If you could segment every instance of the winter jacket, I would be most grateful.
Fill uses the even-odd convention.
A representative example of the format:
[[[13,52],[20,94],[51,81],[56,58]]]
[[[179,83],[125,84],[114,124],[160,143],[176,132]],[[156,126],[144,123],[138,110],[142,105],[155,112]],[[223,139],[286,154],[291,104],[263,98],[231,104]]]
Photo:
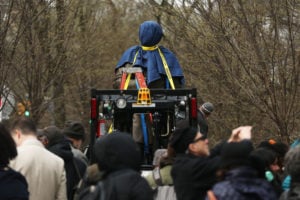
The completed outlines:
[[[219,156],[213,157],[196,157],[190,154],[186,154],[184,155],[178,155],[174,162],[173,167],[171,173],[173,180],[177,197],[178,200],[193,200],[197,199],[198,200],[205,199],[206,193],[213,185],[216,181],[216,176],[215,174],[219,166],[220,158]]]
[[[21,146],[17,147],[18,153],[17,157],[11,161],[10,166],[15,170],[19,172],[24,175],[27,181],[30,195],[30,200],[66,200],[66,176],[64,166],[64,161],[56,155],[45,149],[42,143],[36,139],[28,139],[23,142]]]
[[[145,179],[137,172],[131,169],[124,169],[113,172],[99,180],[97,184],[88,187],[83,189],[76,200],[104,200],[102,199],[109,200],[153,200],[153,193],[150,187]]]
[[[48,147],[48,150],[60,157],[64,160],[64,165],[66,173],[67,185],[67,196],[69,200],[73,200],[74,194],[76,187],[80,180],[84,175],[86,168],[86,167],[85,163],[81,160],[75,157],[74,156],[71,150],[70,144],[68,140],[66,139],[62,139],[56,143],[51,146]]]
[[[214,185],[212,190],[214,194],[218,200],[228,200],[226,199],[235,200],[274,200],[278,199],[275,191],[270,183],[263,179],[257,178],[257,172],[253,169],[249,167],[241,167],[228,171],[225,176],[225,180],[222,181]]]
[[[29,199],[29,195],[27,182],[24,176],[17,172],[7,167],[1,167],[0,165],[0,199],[3,200],[7,200],[11,199],[16,200],[27,200]]]
[[[153,193],[150,187],[145,179],[137,172],[133,170],[129,169],[123,169],[109,174],[104,183],[104,189],[106,189],[106,191],[112,191],[114,192],[109,192],[106,197],[107,200],[153,200]]]

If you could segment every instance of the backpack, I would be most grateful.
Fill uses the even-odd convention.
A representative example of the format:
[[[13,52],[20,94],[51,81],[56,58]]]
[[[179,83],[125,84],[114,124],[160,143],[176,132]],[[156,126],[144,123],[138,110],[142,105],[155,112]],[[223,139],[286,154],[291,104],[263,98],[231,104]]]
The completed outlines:
[[[104,179],[97,182],[97,184],[88,186],[88,187],[83,189],[78,196],[79,197],[75,200],[118,200],[118,194],[116,193],[115,182],[116,181],[117,181],[119,175],[124,174],[129,174],[133,171],[129,169],[125,169],[123,170],[117,171],[110,174]]]
[[[82,190],[76,199],[77,200],[104,200],[106,199],[106,195],[105,197],[107,191],[104,188],[104,182],[106,181],[100,180],[96,185],[92,185]]]

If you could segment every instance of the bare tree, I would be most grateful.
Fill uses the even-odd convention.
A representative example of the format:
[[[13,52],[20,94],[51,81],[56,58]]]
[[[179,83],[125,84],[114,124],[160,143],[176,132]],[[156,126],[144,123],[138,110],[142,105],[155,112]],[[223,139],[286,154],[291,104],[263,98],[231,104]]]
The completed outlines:
[[[45,0],[39,1],[27,0],[17,1],[7,0],[10,9],[6,9],[11,20],[7,22],[7,35],[1,34],[2,41],[11,45],[1,45],[1,67],[7,67],[8,83],[16,96],[18,102],[22,102],[30,112],[30,116],[38,123],[41,119],[46,123],[50,123],[62,126],[66,118],[88,119],[89,103],[89,93],[91,88],[108,88],[111,84],[115,66],[123,51],[131,45],[136,44],[137,38],[138,25],[146,12],[132,12],[142,8],[142,4],[134,1],[81,1]],[[2,69],[3,78],[6,72]],[[4,60],[3,51],[7,55]]]
[[[9,28],[12,23],[13,23],[14,19],[12,19],[11,13],[14,2],[15,1],[6,1],[2,0],[1,2],[0,0],[0,99],[1,103],[0,110],[1,111],[4,109],[3,105],[9,105],[13,107],[15,106],[11,104],[13,103],[8,100],[7,96],[10,92],[8,87],[7,86],[7,82],[9,74],[9,67],[11,58],[11,54],[5,49],[10,46],[12,42],[7,40],[7,38],[9,34]]]
[[[299,62],[299,3],[293,0],[279,1],[266,1],[262,2],[254,1],[195,1],[181,1],[166,12],[162,12],[167,27],[180,41],[181,58],[185,63],[185,69],[188,79],[188,83],[198,87],[201,95],[215,102],[222,111],[214,118],[222,128],[231,128],[242,123],[253,123],[262,129],[272,131],[273,136],[276,130],[279,137],[288,141],[296,129],[299,118],[299,75],[300,71]],[[195,80],[201,78],[200,82]]]
[[[5,51],[10,53],[10,60],[6,60],[9,64],[10,69],[8,86],[12,89],[16,97],[19,102],[26,102],[24,104],[30,112],[31,117],[38,122],[43,116],[48,107],[48,102],[44,100],[48,96],[47,100],[58,97],[52,94],[52,85],[61,80],[62,73],[64,73],[65,65],[61,63],[66,59],[63,53],[65,47],[61,44],[65,38],[61,31],[61,27],[55,28],[57,24],[62,22],[59,13],[57,18],[53,17],[55,12],[54,7],[60,5],[59,2],[49,1],[35,1],[28,0],[24,1],[11,1],[13,4],[9,14],[14,19],[13,23],[10,23],[8,29],[9,32],[3,40],[10,42],[11,46],[5,46]],[[63,113],[63,109],[60,107],[60,113]],[[61,12],[58,7],[57,13]]]
[[[66,86],[69,96],[66,98],[68,103],[67,112],[70,113],[67,118],[78,118],[85,122],[89,118],[90,88],[105,89],[112,89],[112,84],[114,76],[114,69],[123,52],[129,47],[138,44],[138,28],[140,23],[148,18],[146,13],[147,8],[143,7],[143,3],[138,3],[131,1],[118,0],[120,1],[104,0],[106,1],[85,1],[87,2],[77,1],[82,6],[76,6],[77,10],[74,9],[75,23],[71,45],[69,47],[70,55],[69,62],[74,68],[73,74],[67,74]]]

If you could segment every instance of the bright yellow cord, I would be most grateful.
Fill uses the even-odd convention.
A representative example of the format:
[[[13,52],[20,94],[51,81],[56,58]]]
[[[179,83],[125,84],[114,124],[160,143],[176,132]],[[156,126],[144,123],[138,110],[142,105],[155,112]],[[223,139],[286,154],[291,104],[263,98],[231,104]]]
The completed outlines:
[[[161,57],[164,67],[166,73],[172,89],[175,90],[174,82],[173,81],[168,65],[164,56],[159,47],[158,50]]]

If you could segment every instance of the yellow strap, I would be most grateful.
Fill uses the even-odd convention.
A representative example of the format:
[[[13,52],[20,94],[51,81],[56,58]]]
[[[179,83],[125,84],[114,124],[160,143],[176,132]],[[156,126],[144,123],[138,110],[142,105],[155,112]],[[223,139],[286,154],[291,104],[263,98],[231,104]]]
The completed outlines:
[[[110,126],[109,131],[108,129],[108,134],[112,133],[113,129],[113,122]]]
[[[159,47],[158,50],[161,57],[164,67],[166,73],[172,89],[175,90],[174,82],[173,81],[168,65],[165,58],[160,49]]]
[[[134,58],[132,65],[134,65],[135,64],[138,53],[138,51],[137,51]]]
[[[164,56],[159,47],[157,45],[155,46],[150,47],[142,46],[142,49],[146,51],[150,51],[158,49],[160,56],[162,60],[167,77],[170,83],[171,88],[174,90],[175,90],[175,86],[169,69],[168,65]],[[127,89],[128,87],[131,76],[131,74],[129,74],[126,79],[124,89]],[[138,51],[137,51],[134,58],[133,62],[133,66],[135,62],[138,54]]]
[[[158,48],[157,44],[156,46],[146,47],[148,46],[142,46],[142,50],[148,51],[152,51],[158,49]]]

